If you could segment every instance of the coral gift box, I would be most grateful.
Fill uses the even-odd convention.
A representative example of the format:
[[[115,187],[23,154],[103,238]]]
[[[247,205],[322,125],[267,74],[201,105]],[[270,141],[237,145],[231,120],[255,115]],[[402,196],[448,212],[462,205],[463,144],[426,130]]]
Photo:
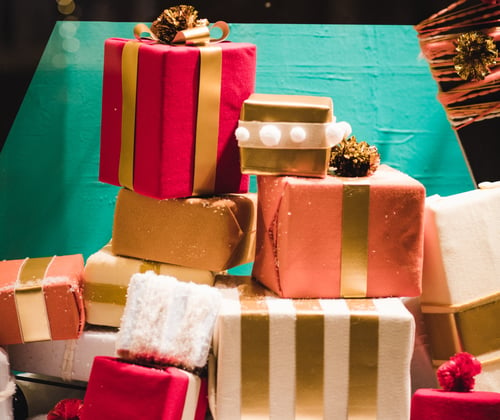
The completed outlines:
[[[37,341],[75,339],[81,334],[85,320],[81,281],[84,264],[82,254],[59,256],[43,258],[30,258],[15,260],[0,261],[0,317],[2,321],[0,327],[0,345]]]
[[[188,372],[174,367],[168,367],[161,369],[129,363],[116,358],[99,356],[94,359],[83,406],[82,420],[142,419],[147,420],[204,420],[207,406],[207,387],[206,380]]]
[[[117,199],[113,229],[112,250],[115,254],[145,259],[188,267],[214,271],[220,271],[253,261],[255,245],[256,207],[256,194],[249,193],[196,198],[156,200],[122,188]]]
[[[241,175],[237,143],[234,135],[242,102],[255,90],[256,46],[251,44],[226,42],[202,47],[169,45],[116,38],[112,38],[105,41],[104,58],[101,142],[99,179],[104,182],[127,187],[145,195],[161,199],[211,194],[242,192],[248,191],[248,177]]]
[[[223,296],[223,300],[214,332],[213,363],[209,364],[209,399],[212,412],[218,420],[249,418],[289,419],[300,418],[370,418],[388,420],[408,420],[410,403],[410,362],[413,350],[415,327],[414,319],[398,298],[372,299],[281,299],[248,277],[218,276],[216,284]]]
[[[423,185],[411,177],[385,165],[381,165],[375,173],[368,177],[351,178],[328,176],[322,179],[287,177],[258,176],[258,189],[259,193],[257,223],[256,252],[252,276],[282,297],[293,298],[380,297],[397,296],[420,296],[423,252],[423,222],[425,191]]]
[[[89,324],[113,327],[119,327],[127,297],[127,288],[133,274],[151,270],[158,274],[172,276],[181,281],[212,285],[214,281],[215,274],[211,271],[160,263],[133,258],[121,257],[112,253],[110,242],[100,250],[89,256],[86,262],[83,277],[83,285],[86,316],[86,322]]]

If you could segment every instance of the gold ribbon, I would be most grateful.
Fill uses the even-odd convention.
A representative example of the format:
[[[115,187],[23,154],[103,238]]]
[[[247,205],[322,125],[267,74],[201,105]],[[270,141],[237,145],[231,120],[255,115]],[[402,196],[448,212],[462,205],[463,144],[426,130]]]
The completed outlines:
[[[229,34],[229,27],[226,22],[218,21],[211,27],[221,29],[222,35],[218,38],[211,38],[209,26],[201,26],[178,32],[172,42],[176,45],[198,46],[200,53],[200,68],[198,96],[195,152],[194,175],[192,191],[192,195],[204,195],[213,193],[215,189],[220,101],[222,65],[222,48],[212,45],[208,45],[224,41]],[[126,42],[122,55],[122,124],[121,145],[119,167],[119,182],[123,186],[133,190],[136,100],[138,59],[141,42]],[[139,24],[134,27],[134,35],[139,40],[158,40],[146,25]],[[150,36],[144,36],[145,32]]]
[[[370,190],[369,184],[352,183],[346,182],[343,187],[342,214],[341,262],[341,278],[340,293],[342,297],[366,297],[367,291],[368,247],[368,217]]]
[[[433,359],[446,360],[455,353],[465,351],[475,355],[479,355],[500,350],[500,294],[496,294],[462,305],[443,306],[423,305],[422,310],[431,348]]]
[[[100,303],[116,304],[118,305],[125,306],[126,303],[127,291],[128,286],[123,285],[117,285],[102,283],[86,283],[84,286],[84,300]]]
[[[51,340],[51,333],[50,326],[42,283],[48,268],[54,257],[49,257],[45,258],[27,258],[21,266],[19,271],[14,295],[18,320],[22,341],[27,342]]]
[[[121,134],[121,144],[119,166],[119,183],[123,186],[133,190],[134,157],[135,137],[136,94],[137,92],[137,74],[139,49],[142,43],[138,42],[127,42],[123,48],[121,65],[122,79],[122,105]]]
[[[126,306],[128,284],[124,285],[88,282],[84,284],[84,299],[88,301]],[[161,263],[149,261],[142,261],[138,270],[140,273],[144,273],[148,271],[153,271],[157,274],[160,274]]]
[[[270,342],[270,327],[268,311],[264,299],[254,299],[250,298],[241,300],[241,412],[241,419],[264,419],[269,418],[270,409],[269,402],[269,382],[270,366],[269,362],[270,356],[269,350]]]
[[[296,334],[295,338],[296,366],[296,381],[295,410],[297,418],[310,419],[321,419],[325,418],[323,401],[325,397],[323,394],[324,382],[324,314],[318,300],[294,300],[294,305],[298,315],[296,319]]]
[[[372,420],[376,418],[377,408],[377,389],[378,361],[379,319],[375,306],[371,300],[351,300],[347,299],[346,302],[351,312],[350,319],[349,377],[348,414],[348,420]]]

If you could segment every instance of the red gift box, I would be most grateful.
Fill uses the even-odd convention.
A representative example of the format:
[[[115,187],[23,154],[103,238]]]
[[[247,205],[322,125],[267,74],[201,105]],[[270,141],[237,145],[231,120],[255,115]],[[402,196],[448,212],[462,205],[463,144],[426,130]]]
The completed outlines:
[[[82,286],[82,275],[84,266],[83,255],[77,255],[58,256],[43,258],[30,258],[4,261],[0,261],[0,345],[49,340],[64,340],[78,338],[83,329],[85,319]]]
[[[224,42],[203,47],[187,46],[176,46],[116,38],[112,38],[105,41],[104,60],[100,164],[99,180],[103,182],[127,187],[141,194],[160,199],[224,193],[243,193],[248,191],[248,176],[241,174],[238,145],[234,135],[243,101],[255,90],[256,48],[253,44]]]
[[[80,420],[111,420],[116,419],[153,420],[204,420],[207,408],[207,384],[206,379],[174,367],[169,367],[162,369],[144,366],[127,362],[111,357],[97,356],[94,360],[84,400],[83,412]]]

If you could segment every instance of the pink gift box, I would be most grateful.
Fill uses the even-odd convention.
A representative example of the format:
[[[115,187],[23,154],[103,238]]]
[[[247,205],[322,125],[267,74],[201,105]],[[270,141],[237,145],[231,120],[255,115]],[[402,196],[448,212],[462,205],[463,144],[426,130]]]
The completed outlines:
[[[102,110],[101,147],[99,180],[110,184],[125,186],[141,194],[160,199],[223,193],[243,193],[248,191],[248,175],[241,175],[238,145],[234,135],[243,101],[255,90],[256,48],[253,44],[224,42],[207,47],[175,46],[115,38],[105,41]],[[208,64],[200,64],[202,55],[208,49],[220,49],[220,65],[214,78]],[[131,53],[129,46],[137,49],[136,56],[137,64],[128,62]],[[197,137],[208,132],[212,133],[209,140],[197,141]],[[207,105],[206,99],[219,101],[219,106]]]
[[[169,367],[161,369],[125,362],[117,358],[97,356],[94,360],[84,400],[83,412],[80,420],[121,420],[125,419],[144,420],[204,420],[207,408],[207,381],[193,374],[174,367]]]
[[[258,204],[256,252],[252,276],[282,297],[297,298],[420,296],[423,252],[423,218],[425,191],[423,185],[413,178],[383,164],[371,177],[345,178],[329,176],[323,179],[288,177],[258,176]]]

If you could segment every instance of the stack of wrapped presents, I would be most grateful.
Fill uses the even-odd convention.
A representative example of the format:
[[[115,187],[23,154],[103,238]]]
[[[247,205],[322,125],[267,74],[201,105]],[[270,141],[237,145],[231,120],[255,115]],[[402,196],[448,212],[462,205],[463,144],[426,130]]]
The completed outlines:
[[[333,99],[325,97],[255,93],[256,45],[226,41],[230,28],[223,22],[214,23],[221,37],[211,37],[212,28],[191,6],[178,6],[165,10],[149,28],[138,24],[135,39],[112,38],[105,41],[99,181],[119,186],[111,238],[84,261],[82,254],[0,261],[0,361],[0,419],[14,420],[13,400],[17,390],[12,372],[29,372],[84,383],[85,395],[80,402],[62,400],[82,419],[236,420],[241,419],[337,419],[421,420],[448,419],[434,407],[437,403],[477,420],[499,418],[500,355],[500,184],[484,183],[478,189],[448,197],[428,196],[421,182],[384,163],[376,148],[352,136],[350,123],[336,120]],[[446,362],[454,367],[469,363],[462,371],[478,373],[475,391],[456,393],[453,387],[438,391],[439,402],[435,402],[437,384],[434,369]],[[250,275],[235,275],[233,269],[248,263]],[[249,192],[250,177],[256,181],[256,192]],[[49,415],[55,417],[63,410],[59,404]]]

